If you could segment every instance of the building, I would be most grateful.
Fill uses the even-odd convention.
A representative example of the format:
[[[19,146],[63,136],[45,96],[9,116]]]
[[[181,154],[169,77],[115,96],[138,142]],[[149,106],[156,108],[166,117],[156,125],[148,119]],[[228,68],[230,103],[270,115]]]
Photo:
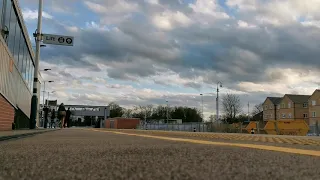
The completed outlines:
[[[280,102],[280,107],[278,117],[279,115],[278,119],[283,120],[303,120],[308,121],[308,116],[309,112],[308,105],[308,101],[310,97],[310,95],[299,95],[285,94],[281,101]]]
[[[282,97],[267,97],[263,104],[263,119],[264,121],[273,120],[277,120],[277,119],[279,112],[279,104],[282,99]]]
[[[0,65],[0,130],[8,130],[12,129],[12,122],[16,123],[17,128],[25,128],[29,127],[29,121],[30,115],[33,84],[34,64],[34,54],[28,33],[24,23],[21,11],[18,4],[18,0],[2,0],[0,3],[0,26],[1,30],[0,45],[0,58],[1,56]]]
[[[116,118],[112,118],[106,119],[104,128],[119,129],[136,129],[137,127],[140,123],[140,119],[138,118],[123,118],[120,117]]]
[[[310,96],[308,104],[309,106],[309,119],[308,124],[311,125],[315,125],[317,121],[319,125],[320,123],[320,89],[316,89],[318,90],[315,90],[311,96]]]

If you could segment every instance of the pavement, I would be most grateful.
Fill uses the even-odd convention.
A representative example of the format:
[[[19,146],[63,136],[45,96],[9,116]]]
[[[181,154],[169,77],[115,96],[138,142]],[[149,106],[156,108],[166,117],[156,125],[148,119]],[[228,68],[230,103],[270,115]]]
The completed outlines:
[[[218,139],[223,142],[204,143],[209,141],[199,137],[195,140],[187,136],[176,137],[169,135],[152,135],[145,133],[126,132],[91,129],[70,129],[48,132],[25,138],[0,142],[0,180],[21,179],[30,179],[34,180],[41,179],[108,179],[112,180],[125,179],[165,179],[188,179],[193,180],[197,179],[237,180],[248,179],[252,180],[277,179],[303,180],[320,179],[320,156],[316,156],[320,151],[313,150],[314,155],[302,155],[294,153],[297,144],[287,144],[287,153],[277,151],[235,146],[222,145],[231,142],[225,139]]]
[[[0,131],[0,141],[16,138],[18,138],[28,136],[35,135],[41,133],[47,132],[49,131],[58,130],[56,129],[27,129],[23,130],[16,130],[4,131]]]

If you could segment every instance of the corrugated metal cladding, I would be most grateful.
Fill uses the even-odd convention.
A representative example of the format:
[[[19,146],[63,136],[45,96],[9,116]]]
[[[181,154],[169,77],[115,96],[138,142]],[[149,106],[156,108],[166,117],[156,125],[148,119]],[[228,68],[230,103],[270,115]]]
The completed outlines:
[[[0,91],[4,96],[12,105],[17,107],[21,109],[28,118],[29,118],[30,114],[31,104],[31,97],[32,97],[31,93],[26,84],[15,65],[13,63],[12,66],[12,73],[11,71],[10,64],[11,66],[10,61],[13,61],[6,49],[5,45],[3,41],[2,37],[0,37],[1,40],[0,45],[0,58],[1,56],[0,65]]]
[[[32,49],[28,34],[22,18],[22,14],[18,4],[18,0],[0,0],[0,62],[0,92],[15,108],[19,108],[29,119],[30,114],[31,104],[31,98],[32,96],[31,91],[33,84],[34,60],[33,62],[34,53]]]

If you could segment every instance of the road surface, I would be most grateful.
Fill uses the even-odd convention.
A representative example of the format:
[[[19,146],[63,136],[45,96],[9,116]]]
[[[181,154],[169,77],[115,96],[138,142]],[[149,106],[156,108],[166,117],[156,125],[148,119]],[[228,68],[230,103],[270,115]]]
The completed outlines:
[[[104,132],[88,130],[74,129],[65,129],[20,139],[0,142],[0,179],[6,180],[13,179],[30,179],[34,180],[39,179],[108,179],[112,180],[125,179],[161,179],[165,180],[172,179],[188,179],[192,180],[199,179],[215,179],[219,180],[254,179],[265,180],[276,179],[294,179],[301,180],[320,179],[320,157],[312,155],[304,155],[239,147],[204,144],[185,142],[122,134],[116,134],[112,132]],[[291,148],[295,148],[293,144]]]

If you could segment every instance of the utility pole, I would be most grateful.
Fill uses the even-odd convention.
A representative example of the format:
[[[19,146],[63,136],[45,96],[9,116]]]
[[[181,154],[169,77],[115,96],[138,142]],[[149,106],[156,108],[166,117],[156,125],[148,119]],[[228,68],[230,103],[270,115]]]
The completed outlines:
[[[220,120],[219,119],[219,86],[222,87],[222,83],[219,81],[217,84],[217,90],[216,105],[216,121]]]
[[[31,129],[35,129],[36,124],[36,120],[38,108],[37,109],[38,103],[38,93],[37,95],[38,87],[37,89],[38,83],[39,64],[40,54],[40,43],[42,39],[42,14],[43,4],[43,0],[39,0],[38,18],[38,22],[37,29],[35,36],[36,40],[36,45],[35,64],[34,74],[33,87],[33,95],[31,101],[31,106],[30,119],[29,128]]]
[[[250,105],[248,100],[248,102],[248,122],[249,120],[249,107]]]
[[[203,94],[200,94],[202,103],[202,122],[204,117],[203,110]]]
[[[168,122],[169,117],[168,110],[168,101],[166,101],[167,105],[167,106],[166,110],[167,108],[166,112],[167,124]]]

